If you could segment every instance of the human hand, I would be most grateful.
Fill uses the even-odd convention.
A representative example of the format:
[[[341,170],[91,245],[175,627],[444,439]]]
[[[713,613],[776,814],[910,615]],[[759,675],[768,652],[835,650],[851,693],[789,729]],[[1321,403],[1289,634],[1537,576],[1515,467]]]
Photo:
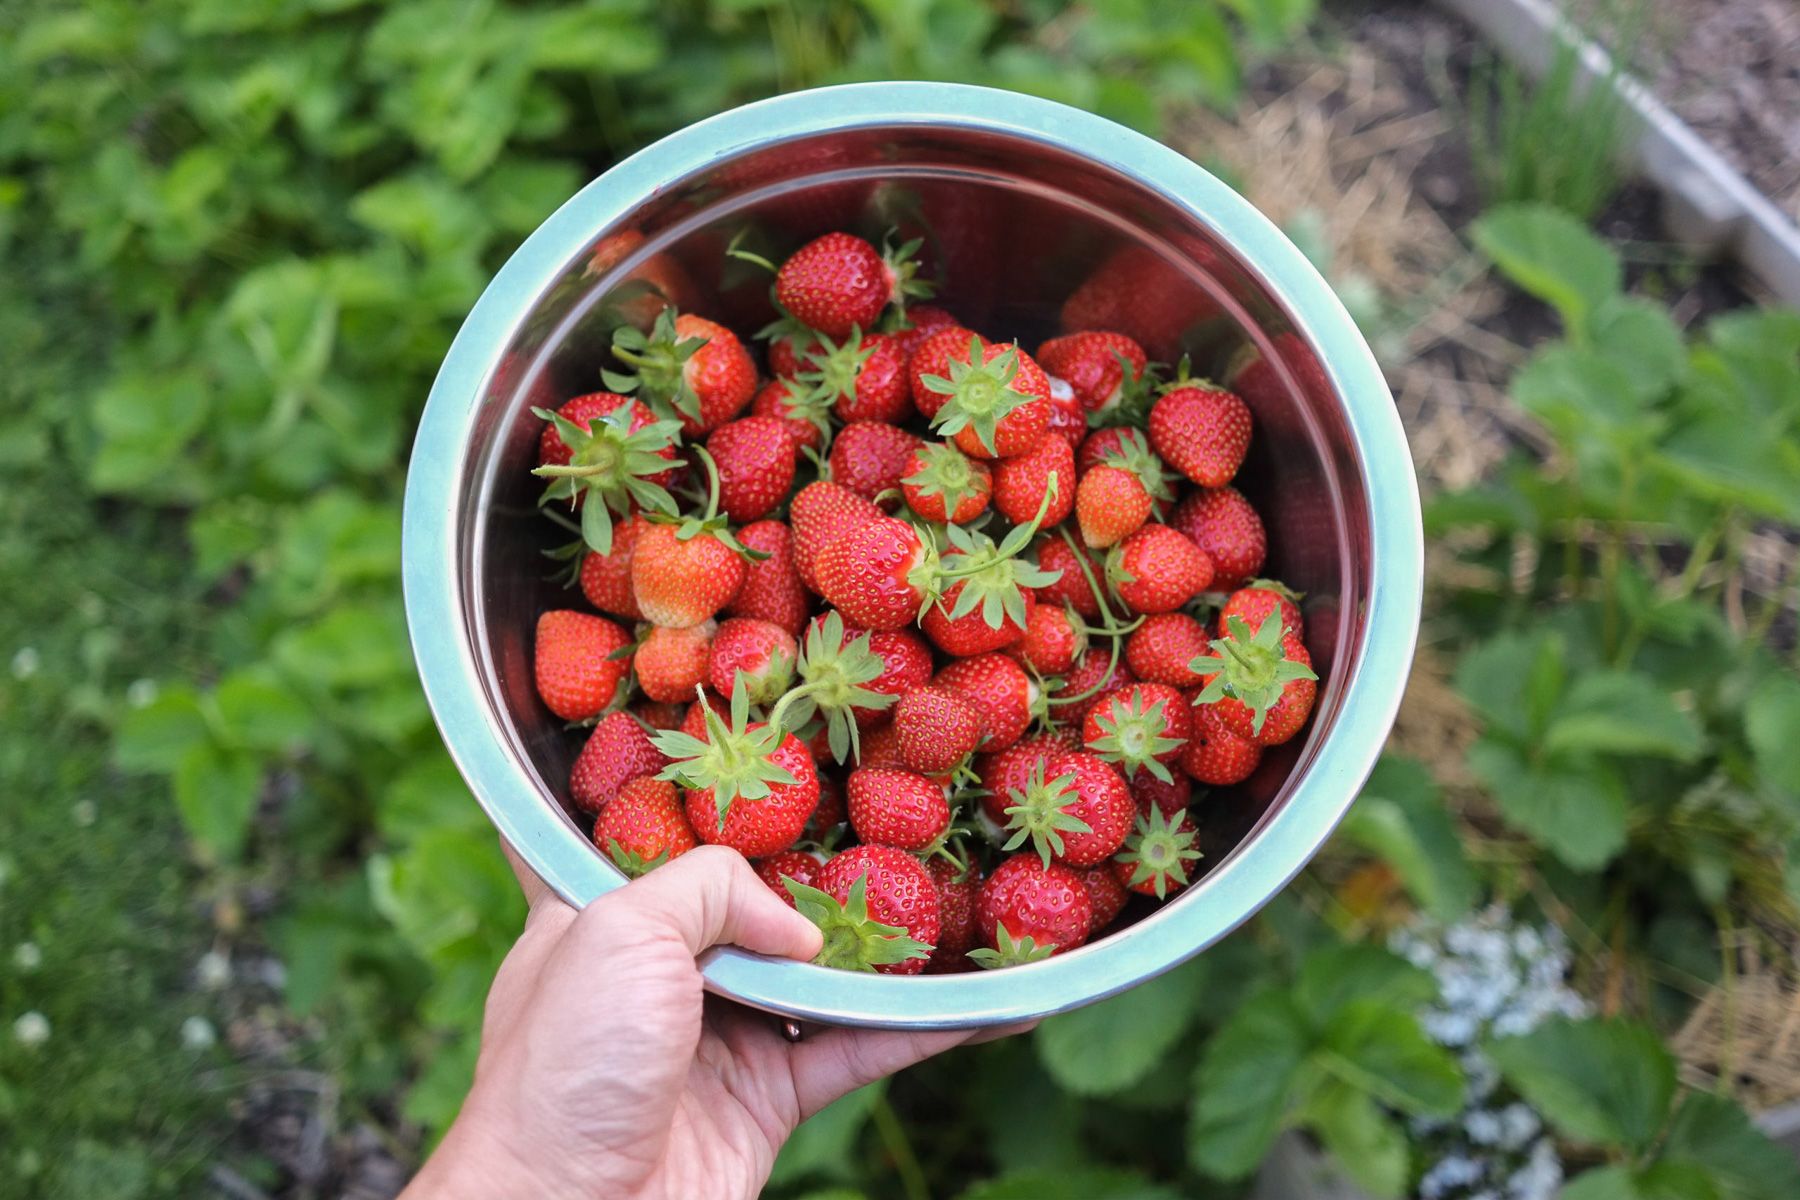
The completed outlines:
[[[515,860],[531,906],[524,931],[498,972],[489,995],[474,1085],[451,1129],[402,1200],[605,1197],[609,1200],[696,1200],[757,1196],[783,1143],[801,1121],[845,1093],[956,1045],[983,1037],[980,1031],[899,1032],[825,1028],[794,1044],[782,1038],[774,1018],[704,993],[695,958],[709,946],[729,943],[776,957],[810,960],[821,948],[819,930],[770,891],[738,853],[702,846],[575,912]]]

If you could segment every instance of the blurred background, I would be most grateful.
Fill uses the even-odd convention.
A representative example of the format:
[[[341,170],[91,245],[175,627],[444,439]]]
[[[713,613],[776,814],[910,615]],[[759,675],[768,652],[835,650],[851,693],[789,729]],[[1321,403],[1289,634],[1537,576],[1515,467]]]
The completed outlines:
[[[492,833],[441,749],[412,670],[398,590],[400,491],[411,430],[447,342],[493,270],[544,215],[625,152],[727,106],[788,89],[873,77],[974,81],[1058,98],[1148,131],[1225,177],[1281,225],[1336,285],[1388,370],[1427,499],[1429,597],[1421,653],[1391,749],[1331,849],[1248,928],[1171,976],[1009,1042],[963,1052],[847,1098],[805,1126],[781,1159],[769,1195],[824,1200],[1462,1197],[1489,1200],[1793,1200],[1800,1110],[1800,680],[1795,660],[1800,469],[1800,314],[1775,302],[1800,274],[1800,9],[1788,0],[1567,0],[1564,27],[1544,0],[1330,3],[1303,0],[103,0],[0,0],[0,1089],[0,1197],[392,1197],[456,1109],[470,1075],[482,996],[523,910]],[[1671,128],[1702,150],[1686,189],[1648,145]]]

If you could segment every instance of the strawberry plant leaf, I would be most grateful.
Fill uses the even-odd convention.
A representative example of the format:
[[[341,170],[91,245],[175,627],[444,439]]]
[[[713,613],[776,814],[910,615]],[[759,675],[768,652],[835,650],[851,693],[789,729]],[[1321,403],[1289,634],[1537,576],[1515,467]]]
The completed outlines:
[[[1464,1081],[1461,1069],[1447,1050],[1428,1039],[1414,1016],[1391,999],[1363,997],[1351,1001],[1335,1015],[1324,1032],[1321,1062],[1334,1076],[1404,1113],[1445,1117],[1458,1112],[1464,1100]]]
[[[1563,318],[1569,336],[1578,342],[1586,338],[1588,317],[1602,304],[1621,291],[1623,270],[1618,255],[1574,218],[1545,204],[1511,204],[1493,208],[1474,223],[1473,236],[1477,245],[1516,286],[1554,306]]]
[[[1784,793],[1791,804],[1800,805],[1800,741],[1793,732],[1800,729],[1800,679],[1782,673],[1769,676],[1753,691],[1745,711],[1745,731],[1762,778],[1770,786]]]
[[[1541,743],[1548,753],[1603,753],[1668,758],[1684,762],[1694,760],[1703,748],[1703,735],[1693,715],[1677,707],[1672,697],[1654,679],[1633,671],[1587,672],[1577,679],[1557,708]]]
[[[248,753],[224,749],[207,742],[191,746],[181,757],[174,770],[172,781],[175,803],[187,832],[215,864],[235,862],[242,852],[261,787],[262,773],[259,761]]]
[[[1195,1076],[1187,1140],[1188,1158],[1196,1169],[1217,1179],[1243,1179],[1255,1171],[1280,1133],[1300,1085],[1311,1044],[1300,1015],[1289,998],[1279,990],[1266,990],[1248,998],[1209,1042]]]
[[[1723,1200],[1786,1200],[1800,1194],[1800,1167],[1791,1151],[1775,1143],[1753,1124],[1742,1108],[1726,1097],[1704,1092],[1690,1092],[1683,1097],[1668,1128],[1659,1156],[1661,1163],[1690,1165],[1704,1170]]]
[[[1437,990],[1429,974],[1380,946],[1347,943],[1329,944],[1309,953],[1302,964],[1293,993],[1294,1005],[1314,1029],[1323,1029],[1350,1003],[1359,999],[1373,999],[1389,1004],[1408,1006],[1429,999]]]
[[[1638,1023],[1616,1019],[1557,1019],[1521,1036],[1493,1041],[1487,1051],[1505,1078],[1564,1135],[1575,1141],[1601,1145],[1622,1144],[1639,1152],[1649,1145],[1668,1118],[1676,1087],[1675,1060],[1654,1031]]]
[[[1346,842],[1378,856],[1392,867],[1419,906],[1440,921],[1451,923],[1469,911],[1478,896],[1479,885],[1436,783],[1422,763],[1390,755],[1382,757],[1340,829],[1339,836]]]
[[[1648,400],[1667,392],[1685,376],[1689,360],[1680,330],[1664,306],[1639,297],[1611,296],[1597,305],[1590,321],[1594,349],[1622,370],[1639,397]]]
[[[210,735],[200,696],[189,686],[172,686],[164,689],[147,706],[126,711],[115,736],[113,757],[118,766],[126,772],[164,773],[173,771],[188,752],[205,743]]]
[[[1491,790],[1507,820],[1556,854],[1564,863],[1577,870],[1593,870],[1612,860],[1625,846],[1629,805],[1623,782],[1615,770],[1598,761],[1560,759],[1535,765],[1513,745],[1485,738],[1469,749],[1468,762],[1475,775]]]
[[[1326,1149],[1362,1191],[1379,1200],[1398,1200],[1404,1192],[1411,1160],[1406,1134],[1371,1095],[1337,1080],[1326,1080],[1309,1098],[1301,1113],[1301,1123],[1317,1135]]]
[[[1076,1095],[1109,1095],[1132,1087],[1155,1068],[1182,1037],[1195,1018],[1214,974],[1203,956],[1112,999],[1046,1020],[1033,1035],[1040,1063],[1057,1083]]]

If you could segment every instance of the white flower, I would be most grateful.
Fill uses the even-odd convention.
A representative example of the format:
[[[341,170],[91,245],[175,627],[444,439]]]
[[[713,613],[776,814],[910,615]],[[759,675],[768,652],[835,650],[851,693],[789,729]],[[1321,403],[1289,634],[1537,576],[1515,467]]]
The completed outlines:
[[[36,970],[42,963],[42,953],[40,948],[35,942],[27,941],[18,944],[14,949],[12,957],[15,967],[22,972],[30,972]]]
[[[51,1033],[51,1025],[47,1018],[41,1013],[34,1010],[25,1013],[13,1023],[13,1032],[16,1040],[27,1047],[36,1047],[47,1041]]]
[[[195,972],[196,980],[201,987],[210,991],[215,991],[225,986],[230,981],[232,972],[230,964],[226,956],[216,951],[207,951],[197,962]]]
[[[216,1044],[217,1036],[214,1025],[202,1016],[190,1016],[182,1024],[180,1033],[183,1044],[187,1049],[197,1051],[206,1049]]]
[[[127,688],[126,699],[129,706],[135,709],[145,708],[157,698],[159,691],[156,681],[148,678],[141,678],[132,682]]]
[[[18,649],[11,661],[11,671],[15,679],[22,681],[33,677],[39,670],[41,663],[39,652],[33,647],[28,646]]]

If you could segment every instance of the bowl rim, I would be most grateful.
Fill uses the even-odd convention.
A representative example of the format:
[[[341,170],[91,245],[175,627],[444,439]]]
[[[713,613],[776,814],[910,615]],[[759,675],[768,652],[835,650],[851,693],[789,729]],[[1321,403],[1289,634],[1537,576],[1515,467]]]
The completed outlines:
[[[1324,278],[1272,222],[1218,179],[1175,150],[1105,118],[1049,100],[972,85],[898,81],[822,87],[751,103],[687,127],[631,155],[585,186],[531,234],[490,282],[456,335],[433,384],[415,439],[404,496],[402,578],[409,633],[425,694],[452,758],[501,835],[556,893],[577,908],[625,882],[547,800],[530,767],[509,754],[500,715],[490,709],[468,637],[455,539],[459,523],[454,483],[463,477],[470,433],[500,356],[532,308],[583,249],[647,197],[717,163],[781,141],[870,128],[940,126],[1044,143],[1089,159],[1161,197],[1230,246],[1240,263],[1282,304],[1340,398],[1368,503],[1371,565],[1362,639],[1331,730],[1278,807],[1178,903],[1076,951],[1007,971],[900,978],[832,970],[721,946],[701,958],[707,989],[772,1012],[833,1025],[952,1029],[1027,1021],[1098,1001],[1167,971],[1214,944],[1260,909],[1309,861],[1341,820],[1376,761],[1399,706],[1414,649],[1422,601],[1423,541],[1417,485],[1399,416],[1373,353]]]

